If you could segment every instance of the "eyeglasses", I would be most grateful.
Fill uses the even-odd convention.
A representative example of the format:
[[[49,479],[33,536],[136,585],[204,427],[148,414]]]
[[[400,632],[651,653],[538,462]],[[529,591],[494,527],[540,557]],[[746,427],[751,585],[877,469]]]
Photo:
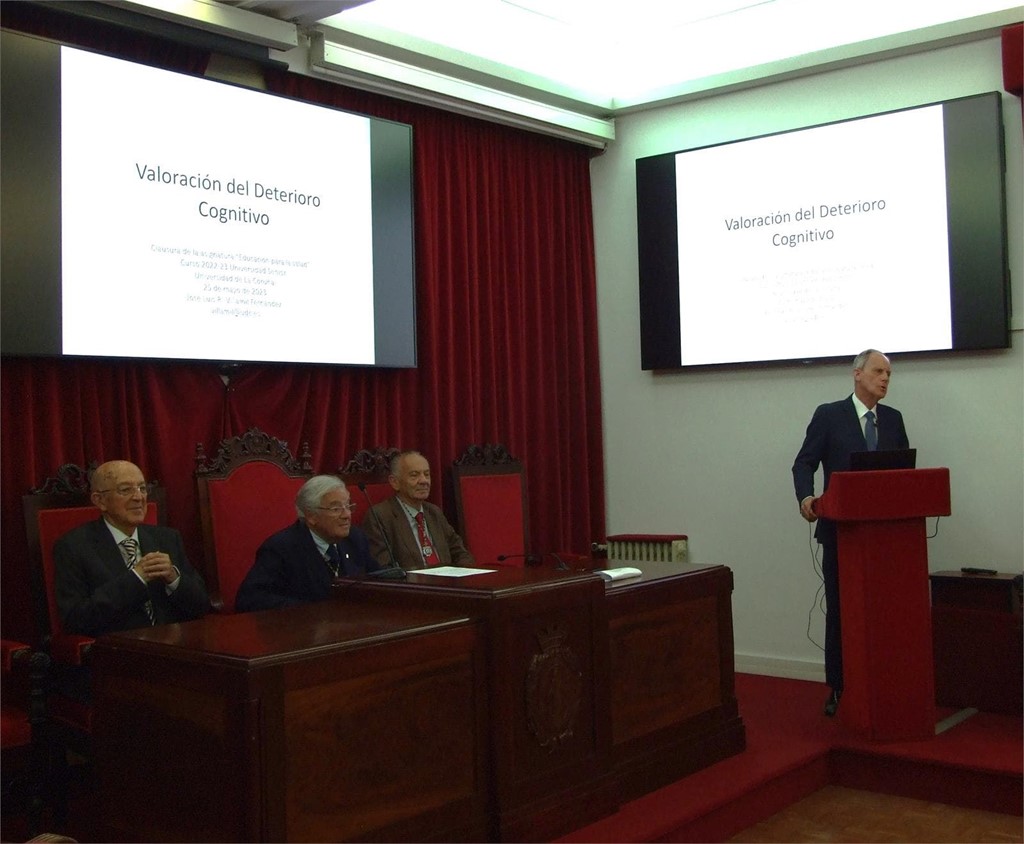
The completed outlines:
[[[354,502],[342,505],[333,505],[329,507],[317,507],[316,509],[328,512],[332,515],[338,515],[344,511],[353,512],[357,506]]]
[[[148,496],[151,492],[153,488],[153,484],[144,482],[139,484],[121,484],[114,488],[103,490],[97,490],[98,494],[114,493],[120,497],[127,498],[137,493],[143,496]]]

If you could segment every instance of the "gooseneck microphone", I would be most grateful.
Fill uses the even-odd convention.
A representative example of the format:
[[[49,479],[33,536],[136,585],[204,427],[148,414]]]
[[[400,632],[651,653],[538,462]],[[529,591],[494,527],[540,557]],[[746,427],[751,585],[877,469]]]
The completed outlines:
[[[518,553],[514,554],[499,554],[496,559],[500,562],[511,559],[523,558],[526,565],[539,565],[541,561],[541,557],[539,555],[528,553]]]
[[[566,571],[570,570],[569,567],[561,557],[557,554],[553,552],[548,552],[546,553],[556,560],[556,569],[559,570]]]
[[[380,532],[388,553],[390,563],[387,567],[367,574],[368,577],[380,579],[406,579],[406,572],[398,563],[391,547],[385,530],[378,513],[374,510],[372,502],[366,490],[366,485],[363,481],[356,484],[366,499],[369,510]]]
[[[570,571],[569,567],[559,555],[553,552],[545,552],[540,554],[529,553],[507,554],[499,554],[496,559],[500,562],[510,559],[523,558],[527,566],[541,565],[545,556],[552,556],[556,562],[556,570]]]

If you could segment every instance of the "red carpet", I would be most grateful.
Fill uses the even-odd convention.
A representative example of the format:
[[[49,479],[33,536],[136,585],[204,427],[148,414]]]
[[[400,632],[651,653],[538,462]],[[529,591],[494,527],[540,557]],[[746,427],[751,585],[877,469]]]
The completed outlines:
[[[744,752],[624,805],[617,813],[559,839],[564,842],[722,841],[828,784],[833,784],[1018,815],[1024,814],[1024,732],[1021,717],[978,713],[932,739],[908,742],[874,742],[858,738],[821,713],[827,690],[825,684],[737,673],[736,682],[740,713],[746,726],[747,748]],[[953,713],[949,710],[939,710],[940,720]]]

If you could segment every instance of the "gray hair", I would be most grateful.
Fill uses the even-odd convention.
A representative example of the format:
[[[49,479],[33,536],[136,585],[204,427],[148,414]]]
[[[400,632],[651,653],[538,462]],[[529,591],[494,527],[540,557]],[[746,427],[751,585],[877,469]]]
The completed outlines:
[[[346,485],[339,477],[332,475],[317,475],[305,482],[298,492],[295,501],[296,512],[299,518],[303,518],[309,513],[319,507],[321,501],[324,496],[336,489],[345,489]]]
[[[866,349],[856,356],[853,361],[853,369],[864,369],[870,356],[873,354],[878,354],[887,357],[884,353],[876,349]]]
[[[389,474],[398,478],[400,464],[403,459],[410,456],[423,456],[419,451],[413,450],[404,450],[393,456],[389,465]]]

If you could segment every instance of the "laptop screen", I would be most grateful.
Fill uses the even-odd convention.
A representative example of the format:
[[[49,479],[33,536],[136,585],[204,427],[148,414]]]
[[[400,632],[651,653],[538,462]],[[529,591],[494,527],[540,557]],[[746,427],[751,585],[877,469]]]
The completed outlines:
[[[866,451],[850,453],[850,471],[858,471],[888,470],[897,469],[912,469],[916,467],[916,448],[905,449]]]

